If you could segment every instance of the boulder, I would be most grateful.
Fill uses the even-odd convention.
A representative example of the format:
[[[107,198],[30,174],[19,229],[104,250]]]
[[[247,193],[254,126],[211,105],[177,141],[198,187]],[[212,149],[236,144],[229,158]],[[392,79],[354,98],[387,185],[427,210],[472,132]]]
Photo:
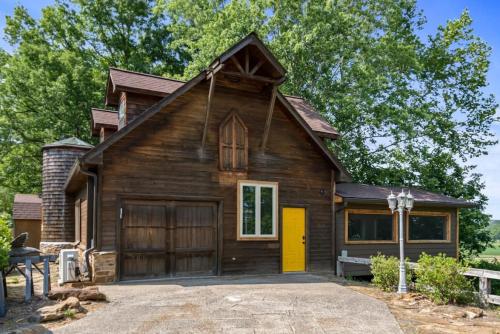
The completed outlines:
[[[470,307],[464,311],[463,316],[464,317],[469,319],[473,319],[477,318],[482,317],[484,313],[482,309],[478,308]]]
[[[53,321],[61,319],[65,317],[65,312],[69,310],[73,311],[75,313],[80,313],[85,311],[81,306],[79,300],[75,297],[70,297],[65,300],[54,305],[46,306],[41,308],[37,310],[36,314],[28,319],[32,322],[44,322]]]
[[[99,291],[98,287],[94,286],[82,288],[71,288],[65,287],[59,288],[55,288],[50,291],[47,298],[54,300],[63,300],[69,297],[73,297],[77,298],[81,301],[89,301],[87,300],[96,301],[106,301],[106,296]]]

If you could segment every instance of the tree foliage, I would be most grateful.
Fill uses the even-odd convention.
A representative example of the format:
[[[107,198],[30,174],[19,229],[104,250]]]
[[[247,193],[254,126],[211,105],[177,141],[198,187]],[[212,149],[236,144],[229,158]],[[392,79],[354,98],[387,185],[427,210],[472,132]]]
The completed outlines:
[[[114,0],[105,0],[92,1],[76,0],[72,2],[62,1],[44,8],[40,20],[34,20],[23,6],[16,7],[13,16],[8,16],[5,31],[6,39],[16,50],[11,54],[0,50],[0,185],[6,201],[2,201],[3,210],[8,210],[14,192],[39,192],[41,188],[41,147],[45,144],[70,136],[75,136],[92,143],[89,126],[90,108],[102,106],[105,81],[108,68],[112,66],[153,73],[175,75],[181,73],[185,58],[170,45],[171,35],[164,13],[153,12],[154,1]]]
[[[13,238],[11,229],[8,224],[8,219],[6,219],[5,214],[1,214],[0,217],[0,271],[8,266],[9,252],[11,248],[12,237]]]
[[[16,48],[13,53],[0,52],[0,184],[8,195],[16,191],[40,191],[40,147],[45,143],[73,134],[89,141],[89,108],[101,105],[107,66],[115,66],[188,79],[205,67],[218,55],[251,31],[256,31],[288,71],[286,83],[281,87],[282,92],[304,96],[341,132],[342,138],[329,144],[352,174],[354,181],[375,184],[420,186],[429,190],[476,201],[479,207],[461,211],[461,245],[466,254],[473,254],[483,249],[490,239],[485,229],[490,218],[482,212],[487,199],[482,193],[483,183],[469,160],[484,154],[495,141],[490,129],[495,119],[496,100],[486,93],[489,47],[473,33],[468,12],[438,28],[434,34],[422,38],[421,31],[425,22],[425,15],[417,9],[415,0],[338,0],[334,1],[258,0],[176,0],[106,1],[62,0],[45,8],[39,21],[34,19],[20,6],[7,21],[6,37]]]

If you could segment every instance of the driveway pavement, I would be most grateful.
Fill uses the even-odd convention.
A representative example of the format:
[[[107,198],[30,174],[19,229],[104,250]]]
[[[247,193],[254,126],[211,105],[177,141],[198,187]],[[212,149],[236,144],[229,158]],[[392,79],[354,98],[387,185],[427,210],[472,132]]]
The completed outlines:
[[[384,303],[329,281],[326,277],[308,274],[280,275],[248,277],[227,277],[153,281],[133,283],[122,283],[101,287],[102,291],[107,294],[110,303],[80,320],[71,323],[54,331],[56,333],[236,333],[385,333],[401,333],[398,323]]]

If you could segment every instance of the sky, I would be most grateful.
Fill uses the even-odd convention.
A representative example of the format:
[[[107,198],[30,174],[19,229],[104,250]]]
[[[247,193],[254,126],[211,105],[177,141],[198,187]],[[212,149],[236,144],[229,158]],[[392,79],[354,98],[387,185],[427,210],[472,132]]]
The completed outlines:
[[[434,33],[439,25],[444,25],[447,20],[458,18],[464,9],[468,9],[473,20],[472,26],[476,35],[488,43],[492,47],[491,63],[488,75],[490,86],[486,88],[486,92],[495,94],[500,102],[500,1],[496,0],[417,0],[418,7],[423,10],[424,14],[427,18],[427,22],[421,34],[423,36]],[[489,154],[473,160],[477,167],[476,171],[482,174],[486,187],[484,191],[490,200],[486,212],[492,215],[494,219],[500,219],[500,176],[496,174],[500,171],[500,144],[489,148]],[[3,29],[5,25],[5,15],[12,15],[14,7],[20,4],[26,7],[32,16],[36,18],[40,16],[43,7],[54,2],[53,0],[35,0],[31,1],[9,0],[0,0],[0,47],[11,52],[12,48],[3,40]],[[492,128],[496,138],[500,140],[500,123],[495,123]],[[500,117],[500,109],[496,113]]]

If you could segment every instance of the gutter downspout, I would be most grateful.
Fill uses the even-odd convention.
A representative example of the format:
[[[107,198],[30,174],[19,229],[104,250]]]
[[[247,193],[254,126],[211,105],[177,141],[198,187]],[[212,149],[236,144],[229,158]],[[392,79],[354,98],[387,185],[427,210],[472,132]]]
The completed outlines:
[[[81,160],[79,161],[80,171],[82,174],[89,176],[93,178],[93,195],[92,218],[92,238],[90,248],[86,249],[83,255],[85,259],[90,280],[92,281],[92,269],[91,269],[89,256],[91,251],[95,250],[95,244],[97,236],[97,182],[98,178],[96,173],[90,171],[83,168]]]

